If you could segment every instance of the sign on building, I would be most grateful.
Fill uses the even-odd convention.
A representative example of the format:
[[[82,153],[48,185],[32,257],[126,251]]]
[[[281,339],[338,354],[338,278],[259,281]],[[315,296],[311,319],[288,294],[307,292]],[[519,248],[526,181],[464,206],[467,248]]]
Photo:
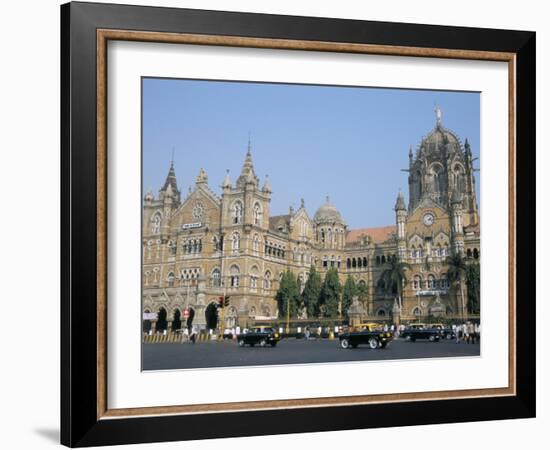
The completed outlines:
[[[186,230],[190,229],[194,229],[199,228],[202,226],[202,223],[198,222],[196,223],[190,223],[182,224],[182,229]]]

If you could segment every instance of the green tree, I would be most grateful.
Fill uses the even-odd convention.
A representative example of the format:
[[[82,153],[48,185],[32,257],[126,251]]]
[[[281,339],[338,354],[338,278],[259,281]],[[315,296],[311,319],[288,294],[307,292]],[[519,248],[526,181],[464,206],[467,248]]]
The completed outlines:
[[[459,253],[455,253],[447,258],[446,262],[448,266],[448,280],[456,286],[457,284],[460,294],[460,306],[461,314],[465,319],[466,311],[466,304],[464,296],[464,285],[467,268],[466,259]]]
[[[389,261],[389,267],[382,272],[379,282],[383,282],[385,288],[386,294],[396,295],[399,306],[402,308],[402,298],[403,288],[407,281],[406,275],[406,271],[412,267],[409,264],[398,260],[394,255]]]
[[[310,269],[309,276],[302,293],[302,300],[307,309],[307,313],[309,318],[317,316],[319,312],[318,310],[318,306],[322,285],[322,281],[320,276],[313,265],[312,265]]]
[[[357,285],[357,294],[359,302],[360,302],[365,310],[366,306],[368,309],[368,305],[365,305],[368,299],[368,287],[366,283],[360,281]]]
[[[217,327],[218,323],[218,310],[217,306],[213,303],[210,303],[207,307],[205,311],[205,315],[206,327],[209,329],[213,329],[214,331]]]
[[[353,299],[357,294],[358,288],[353,278],[349,274],[344,284],[342,292],[342,311],[341,309],[342,316],[345,316],[352,303]]]
[[[279,284],[279,288],[275,297],[277,301],[278,305],[279,317],[283,318],[287,318],[287,309],[290,305],[290,317],[296,317],[301,300],[300,292],[296,278],[290,270],[287,270],[283,275]]]
[[[465,277],[468,289],[467,293],[468,299],[467,307],[470,312],[475,314],[479,314],[480,310],[480,267],[479,263],[470,263],[472,264],[467,264]]]
[[[338,306],[340,298],[340,294],[342,289],[339,279],[338,273],[336,268],[330,268],[327,272],[324,279],[320,295],[319,304],[319,309],[328,317],[336,317],[338,314]]]

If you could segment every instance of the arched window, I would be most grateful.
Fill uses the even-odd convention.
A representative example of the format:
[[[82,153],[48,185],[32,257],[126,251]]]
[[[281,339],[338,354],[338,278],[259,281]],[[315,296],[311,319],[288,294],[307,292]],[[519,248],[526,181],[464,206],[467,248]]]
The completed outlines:
[[[255,266],[253,266],[250,272],[250,285],[251,289],[255,289],[257,288],[258,280],[258,268]]]
[[[450,288],[449,287],[449,282],[448,277],[446,273],[442,274],[440,282],[440,287],[444,289]]]
[[[472,257],[472,253],[471,249],[467,249],[466,255],[469,259],[470,258]]]
[[[380,256],[376,256],[376,265],[380,265],[381,261]]]
[[[254,224],[256,225],[260,225],[261,223],[261,213],[262,213],[260,204],[259,203],[255,203],[253,209],[253,216]]]
[[[386,312],[385,309],[381,308],[377,311],[377,316],[381,317],[385,317],[386,316]]]
[[[174,286],[175,276],[173,272],[170,272],[167,277],[168,286],[171,287],[173,287]]]
[[[351,262],[350,258],[347,258],[346,263],[347,270],[348,269],[352,268],[351,267]]]
[[[151,220],[151,230],[152,234],[160,234],[161,222],[161,214],[158,212],[153,215],[153,216]]]
[[[232,236],[232,250],[234,251],[238,251],[240,247],[240,237],[239,233],[235,232]]]
[[[416,290],[420,290],[421,288],[421,278],[419,275],[415,275],[413,279],[413,289]]]
[[[231,287],[235,288],[239,286],[239,279],[240,271],[238,266],[234,265],[230,267],[230,287]]]
[[[212,286],[215,287],[220,287],[221,285],[221,274],[220,269],[216,268],[212,271],[211,278],[212,276]]]
[[[256,233],[253,237],[252,243],[253,251],[259,251],[260,245],[259,235],[257,234]]]
[[[213,250],[215,251],[219,251],[220,249],[220,242],[218,237],[216,236],[215,235],[212,239],[213,246]]]
[[[270,271],[266,271],[264,277],[264,289],[271,289],[271,273]]]
[[[366,284],[365,280],[360,280],[358,283],[358,285],[363,292],[366,288]]]
[[[422,315],[421,309],[419,307],[415,307],[412,312],[414,316],[417,316],[418,317]]]
[[[328,267],[328,261],[327,256],[323,256],[322,263],[322,264],[324,268]]]
[[[366,257],[363,257],[363,267],[365,267],[365,269],[368,265],[368,261]]]
[[[462,168],[459,164],[456,164],[453,171],[454,177],[454,185],[455,189],[459,192],[463,192],[464,190],[464,172]]]
[[[432,274],[428,275],[427,284],[427,288],[430,289],[434,289],[435,287],[435,278]]]
[[[357,267],[357,263],[356,258],[353,258],[352,261],[352,268],[356,268]]]
[[[475,249],[474,247],[473,254],[474,259],[479,259],[479,251],[476,247]]]
[[[241,202],[237,201],[233,204],[232,217],[233,224],[238,224],[242,223],[243,211],[243,206]]]
[[[385,255],[382,255],[381,259],[381,263],[384,264],[386,263],[386,259]]]

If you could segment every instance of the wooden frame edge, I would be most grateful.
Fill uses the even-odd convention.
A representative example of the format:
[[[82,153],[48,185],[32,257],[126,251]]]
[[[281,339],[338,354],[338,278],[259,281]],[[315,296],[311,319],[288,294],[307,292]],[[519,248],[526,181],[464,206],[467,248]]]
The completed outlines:
[[[107,181],[106,177],[107,159],[107,41],[114,40],[223,46],[291,50],[370,54],[395,56],[482,60],[507,62],[509,74],[509,185],[509,250],[513,250],[509,263],[509,317],[516,317],[516,269],[515,265],[516,237],[516,174],[515,170],[516,144],[516,53],[502,52],[364,44],[263,38],[254,38],[230,36],[122,30],[100,28],[96,30],[97,44],[97,188],[97,259],[98,263],[97,280],[97,360],[97,419],[102,420],[163,415],[220,413],[282,409],[349,406],[382,403],[447,400],[456,399],[513,396],[517,394],[516,377],[516,320],[509,319],[509,387],[498,388],[412,393],[276,400],[154,407],[107,409],[107,306],[106,302],[107,276],[107,220]]]

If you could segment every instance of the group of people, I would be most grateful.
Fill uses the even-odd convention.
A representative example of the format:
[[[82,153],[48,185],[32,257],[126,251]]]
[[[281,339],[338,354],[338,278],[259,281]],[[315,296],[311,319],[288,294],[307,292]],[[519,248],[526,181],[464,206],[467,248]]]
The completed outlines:
[[[460,325],[451,325],[455,336],[455,342],[457,343],[464,342],[470,344],[474,344],[479,341],[480,338],[481,328],[480,324],[474,323],[469,321]]]

